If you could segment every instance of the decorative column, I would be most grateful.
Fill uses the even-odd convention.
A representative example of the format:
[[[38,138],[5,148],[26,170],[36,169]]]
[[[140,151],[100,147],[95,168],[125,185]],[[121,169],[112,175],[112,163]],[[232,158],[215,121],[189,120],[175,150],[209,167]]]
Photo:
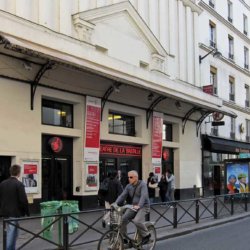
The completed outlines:
[[[200,80],[200,76],[199,72],[200,68],[199,61],[199,45],[198,28],[199,30],[198,23],[198,13],[196,12],[193,13],[194,27],[194,44],[193,42],[194,50],[194,81],[196,86],[200,87],[201,85]]]
[[[168,1],[163,0],[159,0],[159,39],[161,43],[167,52],[168,54],[169,52],[169,18]]]
[[[193,38],[194,34],[193,21],[191,8],[188,6],[186,6],[186,25],[187,43],[186,47],[187,55],[187,82],[191,83],[189,84],[194,84],[194,40]]]
[[[179,42],[178,40],[179,48],[179,78],[184,81],[188,80],[187,79],[187,70],[186,66],[187,62],[186,57],[187,52],[186,51],[186,39],[185,14],[185,9],[181,0],[178,0],[178,26]]]

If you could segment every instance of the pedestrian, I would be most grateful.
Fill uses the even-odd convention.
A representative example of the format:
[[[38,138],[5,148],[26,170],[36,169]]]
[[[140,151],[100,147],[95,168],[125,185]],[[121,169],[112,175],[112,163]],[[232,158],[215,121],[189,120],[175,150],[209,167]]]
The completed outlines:
[[[168,188],[168,183],[166,179],[166,175],[164,173],[161,177],[160,182],[159,181],[158,186],[160,190],[159,190],[161,201],[162,203],[166,202],[166,195]]]
[[[14,165],[10,167],[10,175],[11,175],[8,179],[3,181],[0,185],[0,207],[1,215],[5,218],[9,218],[13,219],[21,217],[26,215],[29,216],[29,212],[28,201],[24,185],[18,180],[21,173],[21,169],[20,165]],[[6,250],[16,250],[16,242],[18,235],[18,221],[11,221],[15,225],[7,224],[7,235]]]
[[[174,196],[175,188],[175,177],[170,169],[166,171],[166,179],[168,183],[168,187],[167,191],[166,196],[167,201],[169,201],[173,202],[175,200]]]
[[[119,205],[123,205],[126,199],[127,203],[133,205],[133,210],[129,209],[126,210],[122,217],[122,222],[121,231],[124,236],[127,232],[127,224],[132,220],[137,228],[142,239],[142,245],[147,243],[150,239],[151,235],[148,230],[145,224],[145,215],[149,213],[150,209],[148,193],[147,186],[144,181],[139,180],[137,171],[133,170],[128,172],[129,183],[123,191],[121,195],[117,198],[116,203]],[[126,239],[124,239],[124,243],[128,243]]]
[[[117,177],[120,182],[121,182],[123,189],[124,189],[129,182],[128,183],[128,179],[126,173],[121,171],[122,170],[118,170],[118,174]]]
[[[103,198],[105,202],[105,206],[106,212],[103,218],[103,222],[102,224],[104,228],[107,224],[109,224],[110,216],[110,210],[111,204],[115,202],[118,196],[122,193],[123,189],[123,188],[120,181],[119,181],[117,177],[117,173],[113,172],[112,172],[108,174],[108,180],[105,181],[108,181],[108,189],[106,193],[104,193]]]
[[[151,204],[155,202],[155,193],[156,189],[158,186],[156,178],[153,172],[151,172],[150,171],[149,176],[147,180],[147,183],[149,198]]]

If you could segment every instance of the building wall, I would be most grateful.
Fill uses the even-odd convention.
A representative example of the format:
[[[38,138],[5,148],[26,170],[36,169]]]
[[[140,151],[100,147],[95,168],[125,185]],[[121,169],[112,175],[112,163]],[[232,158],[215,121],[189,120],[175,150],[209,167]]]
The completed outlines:
[[[196,22],[200,9],[192,1],[182,0],[157,0],[153,1],[147,0],[135,0],[130,1],[148,26],[165,49],[169,56],[167,62],[165,62],[165,73],[175,78],[199,86],[198,57],[198,52],[197,47],[198,43],[197,28]],[[0,9],[8,12],[12,14],[38,24],[65,35],[73,37],[77,36],[75,29],[72,23],[72,15],[76,13],[109,5],[124,1],[122,0],[66,0],[58,1],[40,0],[36,1],[26,0],[2,0],[0,4]],[[123,52],[123,57],[127,54]],[[126,44],[126,40],[122,42]]]
[[[245,84],[249,85],[250,79],[250,71],[244,68],[244,47],[247,47],[250,51],[250,44],[249,31],[248,29],[248,35],[243,34],[243,13],[248,17],[248,28],[249,30],[250,19],[250,8],[247,2],[239,1],[231,1],[233,4],[233,23],[228,22],[228,17],[227,0],[215,1],[215,7],[213,8],[209,7],[209,0],[208,0],[199,5],[203,7],[203,13],[199,16],[200,44],[209,47],[210,36],[209,29],[209,20],[216,24],[216,36],[217,48],[222,54],[221,58],[215,58],[211,55],[202,60],[200,71],[200,77],[201,85],[210,85],[210,66],[217,68],[217,76],[218,96],[223,99],[225,105],[237,114],[235,130],[236,140],[246,140],[246,129],[243,134],[239,129],[240,124],[246,125],[246,119],[250,119],[250,109],[245,107],[246,94],[245,91]],[[219,136],[226,138],[230,138],[231,126],[231,120],[228,116],[223,119],[225,122],[225,126],[219,127]],[[235,102],[229,100],[229,76],[232,76],[235,80]],[[229,59],[228,34],[234,38],[234,60]],[[210,134],[211,130],[211,124],[212,118],[210,117],[205,123],[202,130],[202,133]],[[199,54],[204,55],[209,52],[201,48]]]
[[[80,41],[77,37],[77,32],[72,20],[72,14],[116,3],[122,1],[66,0],[57,1],[41,0],[37,1],[25,0],[6,0],[0,2],[1,13],[0,18],[6,22],[1,31],[32,42],[42,50],[47,47],[51,54],[57,58],[57,48],[65,57],[60,60],[66,60],[71,55],[75,56],[73,63],[79,64],[82,58],[91,63],[92,69],[101,61],[116,72],[122,68],[130,69],[131,78],[125,79],[129,82],[138,78],[143,79],[141,86],[147,88],[148,81],[151,80],[157,83],[152,88],[160,89],[161,85],[167,85],[169,90],[174,89],[182,93],[190,93],[190,100],[192,100],[192,94],[197,93],[196,99],[198,104],[204,93],[197,91],[200,86],[199,74],[198,25],[198,16],[201,11],[192,1],[182,0],[160,0],[152,1],[144,0],[130,1],[164,48],[167,55],[163,72],[142,71],[138,66],[139,59],[148,61],[151,50],[144,46],[138,38],[140,34],[130,28],[123,33],[117,29],[120,24],[127,28],[131,27],[121,18],[116,24],[109,21],[96,25],[96,30],[92,37],[92,44]],[[85,78],[73,87],[63,81],[63,73],[54,77],[54,81],[49,82],[49,85],[67,90],[82,93],[80,95],[39,87],[36,92],[34,112],[30,110],[30,86],[25,84],[0,78],[0,107],[9,107],[0,112],[6,119],[0,126],[0,131],[4,131],[7,127],[6,133],[1,133],[0,155],[13,155],[13,162],[18,162],[22,159],[37,159],[41,162],[41,134],[49,134],[72,137],[74,157],[73,166],[74,181],[73,191],[78,186],[83,187],[84,172],[83,171],[83,150],[85,115],[85,99],[83,85],[89,81],[99,84],[97,80],[92,78]],[[146,113],[144,109],[108,102],[105,107],[101,127],[101,140],[142,145],[143,151],[143,177],[145,180],[152,167],[151,146],[151,124],[146,129]],[[182,134],[182,119],[165,114],[164,120],[173,123],[174,131],[174,142],[163,142],[163,146],[174,148],[174,161],[177,189],[191,189],[194,184],[201,187],[201,162],[200,139],[196,135],[196,123],[192,121],[188,122],[184,134]],[[61,101],[68,102],[74,105],[74,129],[54,127],[41,124],[41,97],[48,97]],[[136,137],[114,135],[108,134],[108,110],[118,111],[136,116]],[[109,32],[105,33],[105,28],[114,33],[117,40],[117,48],[109,37]],[[97,50],[98,46],[111,48],[108,55]],[[207,102],[220,104],[220,100],[208,96]],[[97,194],[95,192],[85,192],[82,187],[77,195]],[[33,197],[38,199],[41,195],[41,186],[39,186],[39,193]],[[165,80],[177,78],[178,82]],[[96,93],[94,87],[91,93],[94,97]],[[134,45],[136,49],[131,48],[127,43]],[[101,33],[106,37],[102,41]],[[111,61],[114,58],[122,60]],[[13,103],[7,102],[13,98]],[[10,23],[17,23],[14,27]],[[41,172],[39,176],[41,184]],[[133,22],[131,26],[135,27]]]

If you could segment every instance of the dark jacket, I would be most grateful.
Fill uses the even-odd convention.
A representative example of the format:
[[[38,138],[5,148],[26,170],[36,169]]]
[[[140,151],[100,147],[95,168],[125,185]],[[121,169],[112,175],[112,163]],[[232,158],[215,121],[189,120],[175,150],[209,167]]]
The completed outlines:
[[[168,188],[168,183],[165,177],[161,177],[161,179],[159,183],[158,184],[159,189],[160,187],[160,192],[166,193]]]
[[[123,188],[120,181],[116,178],[109,178],[109,184],[108,191],[104,196],[104,200],[110,203],[111,204],[115,202],[118,196],[122,193],[123,189]]]
[[[148,189],[149,198],[155,198],[155,188],[151,188],[149,187],[149,183],[153,184],[157,183],[156,182],[155,178],[151,176],[152,177],[148,177],[147,181],[147,185]]]
[[[18,179],[14,177],[11,177],[1,183],[0,186],[0,214],[5,217],[21,217],[26,215],[29,216],[29,212],[27,196],[26,195],[24,186]]]

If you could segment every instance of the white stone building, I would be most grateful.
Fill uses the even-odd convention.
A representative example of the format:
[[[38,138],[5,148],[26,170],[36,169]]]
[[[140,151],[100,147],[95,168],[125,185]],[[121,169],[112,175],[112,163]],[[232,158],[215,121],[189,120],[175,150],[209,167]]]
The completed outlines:
[[[249,157],[250,114],[249,103],[250,94],[249,90],[250,80],[249,61],[250,35],[250,5],[249,1],[233,0],[209,0],[205,1],[199,1],[198,5],[204,10],[199,17],[200,51],[202,58],[210,52],[213,52],[201,60],[200,66],[201,78],[201,85],[208,89],[210,85],[212,94],[219,97],[223,100],[223,105],[233,112],[237,114],[237,118],[227,117],[223,118],[225,126],[211,126],[213,120],[212,116],[203,123],[202,133],[205,134],[203,142],[203,153],[204,159],[203,163],[204,181],[208,185],[204,185],[205,191],[205,195],[223,193],[224,186],[224,182],[227,177],[226,169],[224,169],[224,160],[228,159]],[[214,57],[215,48],[222,54],[219,58]],[[213,183],[220,183],[216,188]]]
[[[209,114],[216,111],[234,117],[227,102],[217,97],[203,92],[201,88],[207,76],[199,73],[206,65],[204,60],[200,69],[199,55],[209,51],[209,45],[204,40],[205,48],[200,46],[199,21],[203,7],[190,0],[136,0],[130,1],[108,0],[62,0],[58,1],[42,0],[1,0],[0,5],[0,107],[1,112],[0,135],[0,146],[1,180],[7,177],[8,166],[13,163],[22,164],[24,184],[34,177],[38,181],[35,187],[27,187],[30,201],[36,203],[52,199],[80,199],[82,207],[92,206],[97,203],[96,197],[99,181],[111,170],[121,170],[125,173],[132,169],[137,169],[142,178],[146,179],[150,170],[159,173],[167,168],[172,168],[176,177],[176,198],[192,197],[193,193],[193,186],[202,187],[202,153],[199,127],[204,114]],[[156,140],[162,131],[153,130],[151,122],[156,110],[163,121],[163,140]],[[98,148],[85,147],[88,139],[97,139],[89,144],[100,144]],[[87,114],[96,104],[98,109],[91,116]],[[86,100],[94,99],[94,106],[89,107]],[[160,156],[152,161],[152,155],[161,152]],[[101,122],[97,119],[101,108]],[[243,70],[242,77],[248,73]],[[91,121],[93,126],[88,126]],[[94,127],[98,129],[90,131]]]

